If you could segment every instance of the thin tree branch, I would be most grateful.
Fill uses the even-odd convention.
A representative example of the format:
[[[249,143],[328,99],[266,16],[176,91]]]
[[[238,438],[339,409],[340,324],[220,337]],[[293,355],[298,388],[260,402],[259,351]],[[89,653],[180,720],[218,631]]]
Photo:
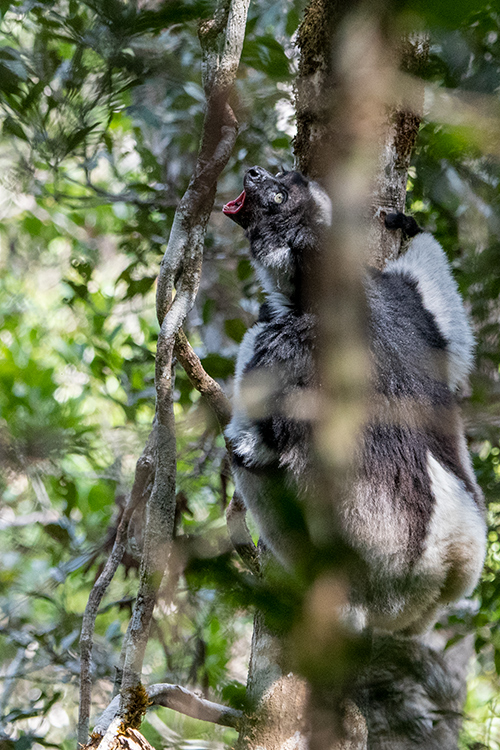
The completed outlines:
[[[166,683],[158,683],[147,688],[147,693],[151,702],[151,706],[161,706],[166,707],[193,718],[228,727],[238,729],[243,718],[243,712],[233,708],[204,699],[192,692],[178,685]],[[98,719],[93,729],[93,734],[105,735],[114,720],[119,716],[120,710],[119,696],[116,696]]]
[[[176,211],[166,251],[161,264],[157,290],[157,316],[161,327],[158,338],[155,374],[156,398],[156,465],[154,486],[148,503],[144,548],[138,596],[127,633],[123,667],[121,713],[127,712],[127,697],[139,682],[156,596],[166,567],[174,531],[175,507],[176,452],[172,389],[173,377],[172,360],[175,337],[194,303],[200,280],[205,228],[213,206],[217,178],[230,156],[236,137],[236,120],[226,100],[239,64],[249,0],[226,0],[218,4],[215,20],[202,25],[200,36],[203,52],[203,76],[207,102],[202,141],[194,175]]]
[[[226,510],[226,518],[229,535],[235,550],[242,560],[255,575],[260,575],[260,571],[261,573],[258,551],[253,541],[246,523],[246,508],[242,500],[236,492]]]
[[[229,400],[218,383],[206,372],[184,333],[182,329],[177,332],[174,351],[177,358],[184,369],[191,383],[200,393],[204,397],[214,413],[222,430],[229,423],[231,416],[231,406]],[[238,494],[234,495],[226,510],[226,517],[228,532],[235,551],[253,574],[260,575],[260,568],[259,557],[246,523],[246,507]],[[231,455],[232,449],[230,442],[226,439],[227,452]]]
[[[87,741],[90,714],[92,685],[91,664],[95,623],[100,604],[108,587],[116,572],[125,552],[129,522],[135,509],[140,502],[151,478],[154,466],[153,461],[153,455],[154,437],[152,432],[141,456],[136,465],[134,482],[129,499],[117,530],[113,548],[101,573],[90,593],[83,617],[80,639],[80,687],[78,733],[78,745],[84,745]]]
[[[231,406],[229,400],[220,386],[204,369],[198,357],[191,346],[184,332],[180,330],[176,333],[175,347],[174,351],[178,360],[182,366],[194,388],[204,397],[214,413],[221,428],[224,429],[231,419]]]

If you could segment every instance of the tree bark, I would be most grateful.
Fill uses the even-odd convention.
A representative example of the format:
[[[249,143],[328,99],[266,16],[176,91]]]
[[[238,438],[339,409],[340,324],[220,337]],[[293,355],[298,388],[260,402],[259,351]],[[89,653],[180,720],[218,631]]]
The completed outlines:
[[[308,694],[306,681],[291,672],[284,674],[282,667],[282,644],[280,638],[266,627],[262,613],[257,612],[255,617],[247,689],[247,696],[253,709],[247,716],[238,741],[237,750],[307,750],[309,741],[309,732],[307,712]]]

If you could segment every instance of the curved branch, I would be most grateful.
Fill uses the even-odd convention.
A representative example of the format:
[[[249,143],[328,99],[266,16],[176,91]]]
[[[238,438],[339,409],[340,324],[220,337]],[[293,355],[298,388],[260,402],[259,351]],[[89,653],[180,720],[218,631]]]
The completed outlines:
[[[238,729],[243,718],[243,712],[239,710],[201,698],[191,691],[178,685],[166,683],[158,683],[147,688],[147,693],[152,706],[161,706],[169,708],[190,717],[232,728]],[[101,715],[94,726],[93,734],[105,735],[112,723],[120,713],[120,703],[119,696],[116,696]]]
[[[231,419],[231,406],[229,400],[220,386],[204,369],[200,360],[192,348],[186,336],[182,330],[179,330],[176,336],[175,347],[174,352],[180,364],[181,364],[194,388],[204,397],[214,413],[221,428],[224,429]]]
[[[206,400],[215,415],[222,430],[229,423],[231,416],[231,406],[229,400],[218,383],[206,373],[198,357],[192,348],[182,329],[177,332],[174,351],[177,358],[188,376],[191,383]],[[226,519],[229,536],[236,552],[250,571],[256,575],[260,575],[259,556],[246,523],[246,508],[240,497],[235,493],[226,510]],[[230,456],[232,449],[230,442],[226,438],[226,446]]]
[[[152,704],[167,707],[194,718],[229,727],[238,728],[244,713],[239,710],[201,698],[192,692],[178,685],[164,683],[151,686],[147,691]]]

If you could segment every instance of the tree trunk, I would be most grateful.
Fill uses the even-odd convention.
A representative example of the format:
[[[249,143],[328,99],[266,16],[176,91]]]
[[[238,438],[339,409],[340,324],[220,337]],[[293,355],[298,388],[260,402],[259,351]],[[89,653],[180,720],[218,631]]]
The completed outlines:
[[[249,700],[254,710],[247,718],[247,722],[239,737],[237,750],[307,750],[308,744],[307,699],[307,686],[304,680],[291,672],[283,674],[282,666],[282,645],[279,638],[266,627],[262,614],[258,611],[255,617],[247,688]]]
[[[418,38],[396,43],[385,33],[390,21],[389,4],[372,11],[369,3],[342,4],[331,0],[310,0],[297,38],[301,54],[296,90],[297,134],[294,145],[297,166],[302,172],[325,181],[333,201],[333,229],[315,280],[319,288],[319,347],[324,419],[316,432],[320,492],[310,519],[313,536],[320,547],[333,546],[335,522],[331,502],[347,479],[358,429],[363,420],[368,364],[364,334],[364,303],[361,272],[366,262],[379,268],[400,253],[401,233],[387,231],[383,219],[388,212],[404,211],[408,169],[419,126],[424,87],[403,75],[400,68],[415,74],[427,58],[427,40]],[[304,623],[296,627],[285,643],[265,629],[261,615],[256,616],[248,688],[256,710],[254,719],[240,736],[238,750],[290,750],[294,748],[313,750],[439,750],[456,749],[466,688],[465,680],[472,642],[466,638],[444,652],[449,631],[436,631],[420,639],[385,636],[373,637],[364,666],[350,662],[355,686],[334,672],[345,655],[341,639],[332,647],[336,624],[326,617],[322,633],[313,606],[316,594],[323,603],[330,597],[342,596],[343,580],[337,569],[315,581],[304,607]],[[281,665],[293,663],[308,682],[291,673],[284,675]],[[325,664],[335,674],[325,681]],[[348,364],[342,367],[330,367],[331,362]],[[405,90],[405,100],[395,94]]]

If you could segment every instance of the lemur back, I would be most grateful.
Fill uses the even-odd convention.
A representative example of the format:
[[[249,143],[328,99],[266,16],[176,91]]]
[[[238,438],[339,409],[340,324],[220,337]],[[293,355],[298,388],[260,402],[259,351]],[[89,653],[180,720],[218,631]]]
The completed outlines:
[[[471,467],[455,393],[471,369],[474,340],[444,251],[432,236],[421,232],[412,239],[406,254],[379,271],[370,270],[365,280],[373,370],[371,408],[360,440],[358,470],[346,495],[335,499],[340,534],[365,562],[367,575],[352,581],[352,600],[358,622],[389,630],[420,631],[432,623],[441,607],[473,591],[482,567],[485,548],[484,504]],[[303,305],[302,282],[321,246],[323,232],[330,222],[331,206],[324,190],[295,171],[274,176],[256,166],[245,174],[243,194],[225,206],[223,211],[244,228],[250,243],[253,262],[267,296],[256,324],[245,335],[237,358],[234,414],[227,431],[234,450],[233,464],[236,487],[257,521],[264,540],[284,566],[293,567],[298,541],[293,524],[287,525],[282,512],[276,513],[277,490],[286,499],[289,487],[305,500],[314,483],[310,475],[311,421],[300,405],[302,397],[317,386],[314,365],[315,313]]]

